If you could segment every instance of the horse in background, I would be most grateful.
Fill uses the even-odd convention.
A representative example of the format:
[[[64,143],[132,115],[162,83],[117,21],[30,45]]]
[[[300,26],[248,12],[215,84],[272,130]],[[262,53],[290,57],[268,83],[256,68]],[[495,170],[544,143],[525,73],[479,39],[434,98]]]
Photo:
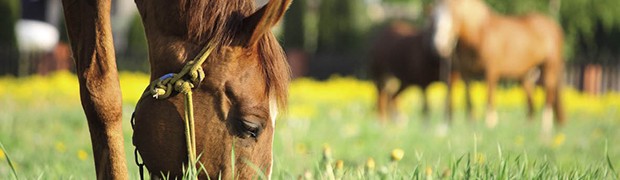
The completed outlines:
[[[528,115],[530,119],[534,115],[532,95],[536,80],[536,74],[542,74],[543,84],[546,94],[546,101],[543,113],[543,133],[548,134],[552,130],[554,115],[557,123],[562,124],[565,120],[561,99],[562,78],[564,65],[562,54],[563,46],[563,31],[556,21],[546,16],[534,13],[514,17],[501,15],[492,10],[481,0],[438,0],[433,14],[435,29],[433,40],[434,45],[442,57],[448,58],[455,53],[454,68],[461,72],[466,84],[475,76],[483,76],[487,84],[487,98],[486,125],[493,128],[497,123],[498,117],[495,107],[495,90],[499,79],[506,79],[519,80],[526,91]],[[470,101],[468,93],[466,101]],[[467,102],[468,106],[471,106],[471,102]]]
[[[371,54],[371,66],[370,72],[376,86],[378,92],[377,101],[377,107],[379,119],[384,122],[389,119],[396,120],[397,116],[396,103],[396,98],[407,88],[411,86],[419,86],[422,90],[422,111],[426,123],[428,120],[428,113],[429,109],[425,90],[431,83],[440,80],[440,67],[441,61],[440,57],[433,48],[431,43],[432,39],[432,31],[427,29],[417,30],[411,25],[405,22],[400,21],[396,21],[391,23],[379,32],[373,43]]]
[[[245,179],[257,178],[261,174],[270,175],[273,160],[272,147],[275,119],[279,107],[283,107],[286,101],[289,71],[283,51],[270,30],[282,17],[291,0],[272,0],[256,12],[254,1],[236,0],[151,0],[135,0],[143,22],[149,46],[149,60],[151,67],[151,81],[165,74],[178,72],[208,44],[213,44],[213,51],[202,66],[205,76],[201,83],[193,88],[194,112],[196,119],[196,152],[201,155],[195,167],[201,167],[200,179],[232,178]],[[120,86],[115,61],[110,19],[111,0],[63,0],[63,7],[79,80],[82,104],[88,121],[98,179],[128,179],[121,123],[122,107]],[[167,99],[156,100],[148,95],[140,98],[135,114],[134,143],[153,179],[182,177],[183,167],[188,167],[188,153],[184,139],[183,96],[174,94]]]

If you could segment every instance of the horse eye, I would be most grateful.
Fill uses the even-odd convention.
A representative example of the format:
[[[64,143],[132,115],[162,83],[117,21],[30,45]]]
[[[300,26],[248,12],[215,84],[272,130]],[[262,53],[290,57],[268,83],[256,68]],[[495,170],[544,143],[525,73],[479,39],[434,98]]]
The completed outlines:
[[[246,131],[244,132],[248,134],[247,135],[253,138],[257,138],[260,134],[261,128],[259,124],[253,123],[249,121],[245,120],[242,120],[243,129]]]

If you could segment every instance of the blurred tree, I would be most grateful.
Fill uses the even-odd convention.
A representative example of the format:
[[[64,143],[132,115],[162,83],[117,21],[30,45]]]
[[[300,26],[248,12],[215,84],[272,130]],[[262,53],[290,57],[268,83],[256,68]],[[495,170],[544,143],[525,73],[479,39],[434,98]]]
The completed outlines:
[[[0,57],[2,60],[0,66],[0,75],[11,75],[16,76],[18,75],[19,59],[19,52],[17,44],[17,40],[15,30],[15,26],[16,22],[20,15],[19,9],[20,9],[20,0],[0,0],[0,28],[0,49]]]
[[[617,7],[620,7],[620,1],[616,0],[562,0],[559,13],[560,17],[559,19],[562,24],[565,31],[566,40],[568,44],[569,51],[579,57],[579,63],[590,62],[602,63],[601,56],[616,56],[618,59],[620,48],[620,41],[616,38],[620,37],[620,12]],[[607,63],[618,63],[616,59],[616,62],[604,62]]]
[[[320,5],[319,20],[318,51],[335,52],[350,52],[358,49],[363,41],[365,33],[369,26],[364,2],[360,4],[359,0],[322,0]]]
[[[141,18],[137,12],[132,18],[129,28],[127,32],[127,49],[124,54],[124,56],[118,58],[117,62],[119,70],[136,71],[145,72],[149,72],[148,51],[148,46],[144,29]]]
[[[542,0],[521,0],[517,1],[495,0],[487,0],[488,4],[496,11],[502,14],[520,15],[532,12],[538,12],[548,14],[549,0],[540,1]]]
[[[306,0],[295,0],[291,5],[288,10],[284,21],[284,41],[283,45],[286,50],[291,49],[305,49],[304,45],[306,41],[304,21],[307,8],[306,4]]]
[[[364,56],[365,58],[366,34],[371,24],[368,18],[367,11],[365,3],[358,0],[321,0],[319,6],[317,43],[316,54],[309,64],[309,71],[311,76],[321,79],[328,78],[331,74],[350,75],[358,75],[365,74],[360,72],[365,64]]]

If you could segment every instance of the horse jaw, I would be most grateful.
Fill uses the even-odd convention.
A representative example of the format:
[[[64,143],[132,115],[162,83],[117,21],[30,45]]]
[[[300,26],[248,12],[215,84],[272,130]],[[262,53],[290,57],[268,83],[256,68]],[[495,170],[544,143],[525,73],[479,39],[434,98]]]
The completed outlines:
[[[448,58],[452,53],[454,49],[456,42],[456,31],[453,22],[453,18],[449,8],[444,1],[438,5],[433,14],[434,26],[433,42],[433,46],[436,50],[439,55],[444,58]]]

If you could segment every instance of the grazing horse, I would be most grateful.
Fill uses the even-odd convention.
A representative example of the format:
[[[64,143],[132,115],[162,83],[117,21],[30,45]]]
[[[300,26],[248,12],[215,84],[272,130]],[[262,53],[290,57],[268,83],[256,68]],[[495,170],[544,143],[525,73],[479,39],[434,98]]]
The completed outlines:
[[[212,52],[201,67],[204,71],[204,79],[192,89],[194,104],[196,153],[200,156],[196,167],[203,167],[200,179],[221,177],[225,179],[235,178],[246,179],[255,178],[262,174],[270,175],[272,164],[272,146],[276,114],[286,101],[288,83],[290,74],[283,51],[270,30],[280,20],[291,0],[273,0],[256,12],[254,1],[236,0],[135,0],[144,24],[149,47],[149,60],[151,67],[151,81],[165,74],[179,72],[187,62],[200,54],[204,46],[212,45]],[[89,123],[98,179],[127,179],[121,122],[121,96],[116,68],[110,23],[110,0],[64,0],[63,5],[79,78],[82,102]],[[182,176],[182,169],[188,167],[188,154],[184,135],[183,112],[183,96],[173,93],[168,99],[155,99],[150,96],[143,96],[138,102],[135,115],[134,143],[152,177],[159,178],[163,175],[173,178]]]
[[[565,120],[560,94],[564,63],[562,56],[563,42],[563,32],[560,26],[553,20],[543,15],[533,13],[516,17],[503,16],[493,11],[481,0],[439,0],[434,10],[435,30],[433,43],[442,56],[448,58],[455,50],[454,68],[461,72],[467,85],[471,76],[480,75],[485,77],[487,85],[487,103],[486,122],[489,127],[494,127],[497,122],[497,113],[495,109],[495,90],[499,79],[512,79],[521,81],[526,93],[529,119],[533,114],[533,108],[532,95],[536,80],[532,77],[538,73],[542,74],[543,82],[546,93],[546,101],[543,113],[543,132],[548,132],[552,129],[554,114],[557,123],[562,124]],[[540,67],[540,71],[535,70]]]
[[[440,57],[432,47],[432,32],[428,30],[417,31],[413,26],[407,23],[398,21],[390,24],[380,31],[373,45],[372,52],[371,70],[370,71],[378,91],[377,108],[380,120],[385,122],[389,118],[393,118],[396,114],[396,105],[395,100],[400,93],[410,86],[415,85],[419,86],[422,90],[422,97],[423,113],[426,117],[428,113],[428,105],[425,90],[428,85],[435,81],[440,81]]]

